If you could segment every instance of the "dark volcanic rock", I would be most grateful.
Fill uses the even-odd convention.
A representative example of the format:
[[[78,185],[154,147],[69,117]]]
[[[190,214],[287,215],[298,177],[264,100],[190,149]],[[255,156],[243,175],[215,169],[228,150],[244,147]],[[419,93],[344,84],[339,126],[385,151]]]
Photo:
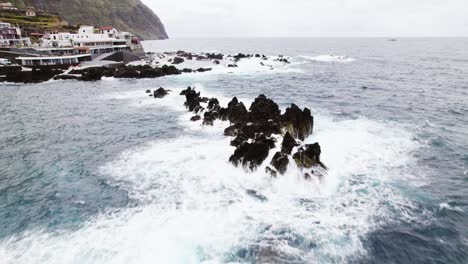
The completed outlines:
[[[284,174],[286,172],[289,162],[288,155],[284,154],[280,152],[277,152],[274,156],[271,162],[271,164],[280,174]]]
[[[185,60],[183,58],[179,57],[175,57],[172,62],[172,64],[180,64],[184,62]]]
[[[150,66],[148,66],[140,70],[139,78],[156,78],[164,76],[164,74],[160,68],[153,68]]]
[[[303,140],[313,132],[313,118],[309,109],[300,110],[294,103],[282,116],[278,105],[272,100],[263,95],[258,96],[251,105],[248,111],[242,102],[235,97],[229,102],[226,108],[220,106],[218,99],[202,97],[193,88],[189,87],[180,93],[186,97],[185,105],[198,115],[191,117],[192,122],[202,119],[198,113],[203,113],[203,125],[213,125],[216,120],[229,120],[231,125],[224,130],[224,135],[234,137],[230,144],[237,148],[228,160],[236,166],[242,165],[244,169],[253,171],[264,162],[268,156],[270,149],[275,149],[276,138],[271,135],[281,135],[286,131],[283,138],[280,151],[276,153],[265,171],[273,176],[285,173],[289,165],[289,157],[295,147],[299,145],[297,139]],[[321,149],[320,144],[316,143],[300,147],[293,156],[295,162],[300,169],[310,169],[316,166],[320,166],[327,170],[320,160]],[[200,103],[207,104],[205,112]],[[316,175],[315,169],[306,172]],[[245,55],[250,57],[255,55]]]
[[[262,94],[262,95],[258,96],[252,104],[249,110],[251,111],[250,116],[250,121],[256,122],[272,120],[276,119],[280,115],[281,111],[280,111],[279,107],[273,100],[266,98],[266,96]]]
[[[11,71],[6,73],[6,77],[3,79],[8,82],[23,83],[39,83],[50,80],[51,79],[55,76],[64,72],[60,70],[45,69],[41,69],[43,70],[29,71]]]
[[[213,126],[213,124],[216,119],[216,113],[214,112],[205,112],[204,114],[203,125],[208,125]]]
[[[272,143],[274,146],[274,142],[271,142],[270,139],[266,139],[263,135],[263,137],[256,138],[252,143],[244,142],[235,150],[234,154],[230,157],[230,161],[236,166],[242,164],[243,167],[251,170],[255,170],[258,166],[262,164],[264,160],[268,157],[268,154]]]
[[[240,53],[238,54],[234,56],[233,56],[236,62],[240,60],[240,59],[247,58],[250,56]]]
[[[64,74],[63,75],[59,75],[54,77],[54,80],[78,80],[78,77],[74,75],[70,75]]]
[[[205,72],[210,71],[213,69],[211,68],[200,68],[196,70],[198,71],[196,72]]]
[[[169,92],[169,90],[165,90],[165,89],[161,87],[159,88],[158,89],[154,91],[154,98],[162,98],[166,96]]]
[[[313,128],[314,120],[309,109],[305,107],[303,111],[302,111],[293,103],[289,109],[288,107],[282,117],[283,125],[286,129],[292,135],[298,138],[302,141],[313,132]]]
[[[311,168],[314,166],[320,166],[326,169],[326,167],[322,164],[320,160],[321,150],[320,146],[317,142],[313,144],[309,144],[304,147],[299,148],[299,149],[293,156],[293,158],[299,168]]]
[[[164,75],[177,75],[182,73],[174,66],[163,65],[161,68],[162,71]]]
[[[292,150],[295,146],[297,146],[296,140],[293,138],[289,132],[286,132],[286,133],[283,139],[281,152],[284,154],[291,154]]]
[[[101,79],[104,75],[106,69],[104,68],[88,68],[90,69],[86,69],[82,74],[81,78],[79,78],[79,80],[86,81],[96,81],[101,80]]]
[[[198,106],[200,106],[200,95],[199,91],[198,93],[193,89],[189,88],[181,92],[185,94],[186,99],[185,106],[188,107],[189,111],[194,111],[194,109]]]
[[[205,54],[208,59],[217,60],[223,60],[224,57],[223,54],[208,53],[206,54]]]
[[[117,78],[139,78],[139,72],[133,67],[120,67],[122,68],[118,68],[114,74],[114,77]]]
[[[238,67],[237,64],[228,64],[228,66],[226,67],[231,68]]]
[[[220,108],[218,99],[217,98],[213,98],[209,100],[207,108],[209,110],[218,110]]]
[[[198,115],[194,116],[189,120],[196,122],[194,121],[197,121],[201,120],[201,117]]]
[[[227,112],[226,110],[227,118],[231,123],[236,123],[245,122],[248,114],[248,112],[246,108],[243,103],[238,101],[239,100],[235,97],[228,103]]]

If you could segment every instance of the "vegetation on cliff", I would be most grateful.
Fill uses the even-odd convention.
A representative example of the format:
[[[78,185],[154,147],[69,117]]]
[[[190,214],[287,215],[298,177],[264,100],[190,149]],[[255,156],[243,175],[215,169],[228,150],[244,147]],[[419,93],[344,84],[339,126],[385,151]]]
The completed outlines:
[[[18,7],[23,8],[31,6],[40,11],[56,13],[64,20],[72,25],[81,24],[86,24],[100,26],[111,25],[122,31],[129,31],[136,35],[145,39],[165,39],[168,37],[163,24],[154,12],[145,5],[139,0],[8,0]]]

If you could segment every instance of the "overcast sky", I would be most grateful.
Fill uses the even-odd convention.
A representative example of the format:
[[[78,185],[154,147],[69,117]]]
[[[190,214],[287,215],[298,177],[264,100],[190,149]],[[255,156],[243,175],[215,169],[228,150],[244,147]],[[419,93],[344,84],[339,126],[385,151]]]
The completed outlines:
[[[271,37],[356,36],[393,36],[397,37],[412,36],[468,36],[468,0],[143,0],[162,20],[170,37]]]

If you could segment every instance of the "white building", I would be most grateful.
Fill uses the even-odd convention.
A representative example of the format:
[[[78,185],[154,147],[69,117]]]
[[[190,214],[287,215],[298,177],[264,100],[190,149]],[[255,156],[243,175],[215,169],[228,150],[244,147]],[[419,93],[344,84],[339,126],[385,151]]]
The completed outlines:
[[[17,10],[19,9],[12,4],[13,3],[7,2],[5,3],[0,3],[0,9],[5,10]]]
[[[18,27],[13,26],[9,23],[6,23],[0,22],[0,46],[3,47],[20,47],[32,45],[31,44],[30,38],[22,37],[21,29]]]
[[[52,32],[45,35],[42,39],[40,47],[45,48],[72,48],[81,52],[82,53],[96,54],[109,53],[117,51],[130,51],[133,49],[134,43],[140,45],[139,41],[135,42],[134,36],[126,32],[118,32],[114,27],[104,27],[98,30],[91,26],[81,26],[78,31],[78,33],[60,32]]]
[[[49,66],[63,66],[76,65],[84,61],[91,61],[91,54],[78,54],[80,55],[58,56],[51,56],[43,57],[39,56],[37,57],[19,57],[16,59],[21,61],[21,65],[26,67]]]
[[[24,12],[25,16],[32,17],[36,17],[36,12],[33,10],[27,10]]]

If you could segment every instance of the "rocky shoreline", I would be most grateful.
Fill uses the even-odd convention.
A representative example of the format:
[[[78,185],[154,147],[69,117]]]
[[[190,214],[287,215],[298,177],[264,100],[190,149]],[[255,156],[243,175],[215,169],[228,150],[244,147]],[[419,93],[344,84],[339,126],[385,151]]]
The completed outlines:
[[[57,80],[100,81],[103,77],[126,78],[138,79],[147,78],[157,78],[172,75],[177,75],[185,73],[198,73],[210,71],[215,67],[237,68],[239,60],[255,58],[261,60],[258,64],[271,70],[273,67],[266,62],[271,58],[264,55],[256,54],[246,54],[226,55],[219,53],[200,53],[200,54],[182,51],[176,52],[166,52],[159,54],[149,53],[147,58],[142,61],[134,62],[116,67],[91,67],[80,69],[67,70],[58,68],[42,67],[28,71],[24,71],[19,66],[14,68],[14,70],[5,72],[4,77],[0,77],[0,82],[27,83],[41,83],[52,79]],[[272,61],[284,63],[289,63],[288,59],[280,55]],[[190,67],[185,66],[191,62],[197,62]]]
[[[259,95],[250,106],[248,110],[235,96],[226,107],[222,107],[217,98],[202,97],[194,88],[189,87],[180,93],[186,99],[184,106],[195,115],[190,120],[195,122],[200,120],[204,126],[212,126],[215,120],[229,121],[230,125],[224,130],[224,135],[232,138],[230,145],[236,148],[229,160],[234,166],[243,168],[247,171],[255,171],[268,158],[270,150],[275,149],[278,143],[281,150],[275,153],[265,171],[273,177],[285,174],[290,164],[291,157],[305,179],[309,179],[313,176],[322,177],[328,168],[320,161],[321,149],[319,143],[307,144],[302,142],[313,133],[314,119],[309,108],[300,109],[297,105],[293,104],[282,113],[278,105],[272,100],[263,95]],[[146,90],[153,98],[163,98],[171,91],[160,88],[154,91]]]

